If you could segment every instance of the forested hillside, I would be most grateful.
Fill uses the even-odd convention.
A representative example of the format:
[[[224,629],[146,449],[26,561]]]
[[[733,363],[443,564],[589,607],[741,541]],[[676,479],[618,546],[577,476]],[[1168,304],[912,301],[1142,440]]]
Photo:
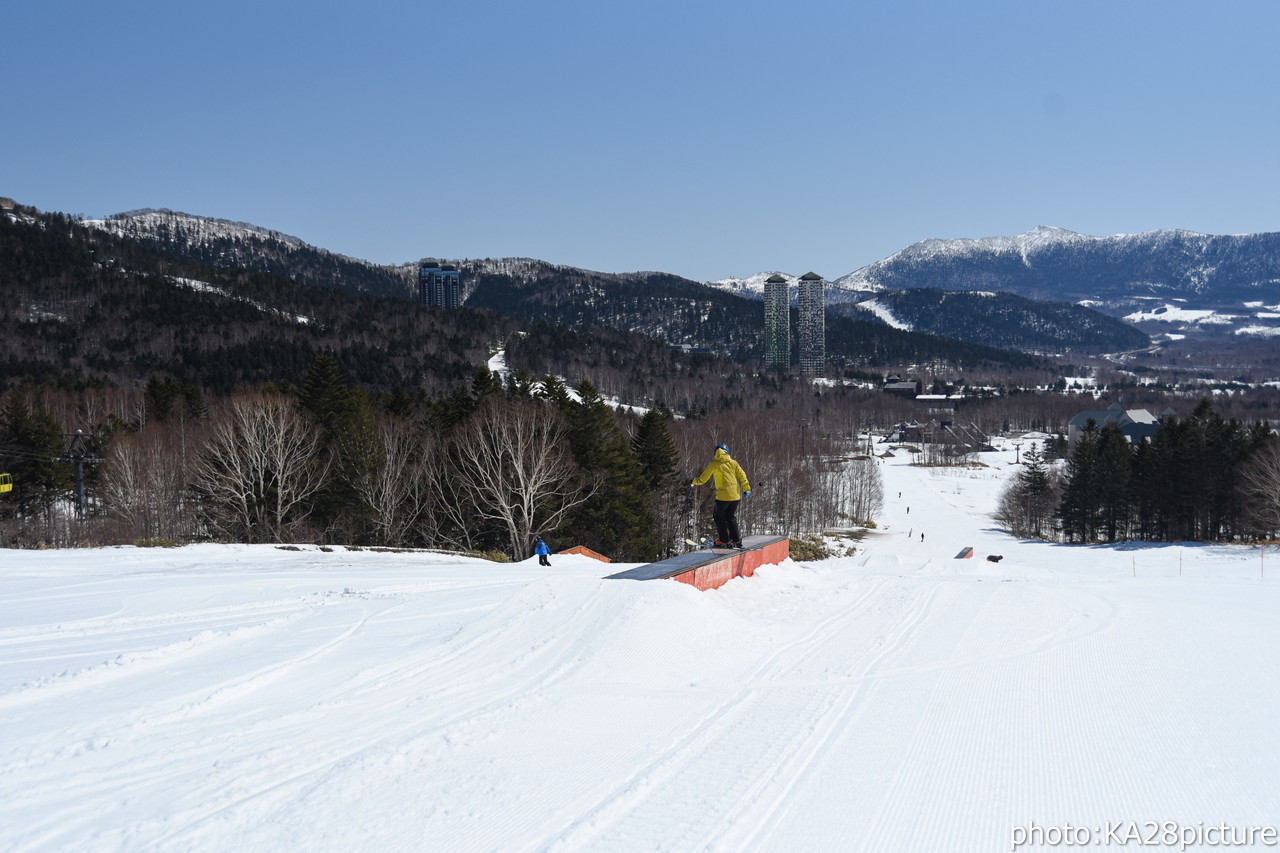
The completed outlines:
[[[595,325],[636,331],[673,344],[687,344],[741,361],[757,362],[763,358],[763,304],[661,272],[609,276],[578,270],[545,266],[534,275],[521,277],[481,272],[467,304],[526,320],[576,327]],[[827,362],[836,369],[928,362],[970,368],[986,366],[1027,367],[1036,363],[1035,359],[1021,352],[929,334],[897,330],[874,318],[827,317]]]
[[[447,313],[417,305],[413,300],[363,291],[369,267],[286,238],[161,218],[154,224],[164,238],[131,235],[18,206],[0,217],[0,313],[10,328],[0,352],[0,382],[33,381],[138,386],[153,374],[179,377],[209,391],[223,393],[239,385],[298,381],[319,352],[334,354],[356,383],[370,389],[411,388],[430,394],[465,382],[496,348],[524,329],[538,345],[512,346],[512,367],[594,380],[611,394],[637,401],[680,397],[703,410],[741,395],[724,378],[741,370],[706,359],[689,360],[665,351],[669,344],[682,344],[739,362],[749,375],[761,356],[761,304],[659,272],[612,276],[533,262],[517,268],[497,262],[467,263],[468,310]],[[829,361],[835,370],[927,363],[963,370],[1033,366],[1033,359],[1016,352],[893,329],[877,320],[830,317],[827,330]],[[402,274],[384,271],[379,279],[387,290]],[[256,260],[251,248],[261,243],[271,250]]]
[[[0,382],[50,381],[132,386],[157,373],[186,378],[209,391],[224,392],[243,384],[299,381],[318,353],[334,353],[359,385],[387,389],[397,384],[430,390],[466,381],[496,343],[516,330],[516,323],[496,315],[468,311],[449,314],[390,297],[355,296],[264,272],[239,269],[213,269],[55,215],[23,209],[0,219],[0,316],[7,327],[0,350]]]
[[[165,254],[216,269],[235,268],[284,276],[296,282],[355,293],[404,298],[414,294],[415,283],[407,269],[382,266],[354,259],[313,247],[294,237],[248,224],[199,217],[166,210],[141,210],[85,223]]]
[[[1062,353],[1070,351],[1126,351],[1148,346],[1150,341],[1147,335],[1129,324],[1086,307],[1069,303],[1035,301],[1010,293],[947,291],[934,288],[884,291],[876,295],[876,301],[890,309],[894,315],[909,322],[914,330],[958,338],[980,344],[1013,348],[1023,351]],[[864,314],[854,304],[846,303],[830,309],[855,317]]]

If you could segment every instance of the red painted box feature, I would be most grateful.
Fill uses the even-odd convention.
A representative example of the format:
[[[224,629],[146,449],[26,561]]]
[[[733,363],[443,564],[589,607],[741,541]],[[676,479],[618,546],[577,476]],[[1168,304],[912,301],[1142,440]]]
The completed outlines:
[[[644,580],[670,578],[693,586],[701,590],[715,589],[735,577],[750,577],[762,565],[781,563],[789,558],[789,541],[786,537],[757,536],[744,539],[744,549],[703,549],[609,576],[610,578]]]
[[[610,558],[583,546],[579,545],[557,552],[560,554],[575,554],[587,556],[605,563],[611,562]]]

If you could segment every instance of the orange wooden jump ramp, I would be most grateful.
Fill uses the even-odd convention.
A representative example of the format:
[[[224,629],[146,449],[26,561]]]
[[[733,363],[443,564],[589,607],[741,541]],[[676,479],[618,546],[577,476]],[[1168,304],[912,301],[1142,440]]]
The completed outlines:
[[[735,577],[749,577],[762,565],[781,563],[789,558],[789,538],[773,536],[750,536],[743,539],[743,550],[717,548],[697,550],[654,563],[636,567],[607,577],[613,579],[651,580],[656,579],[672,579],[692,585],[701,590],[715,589]]]

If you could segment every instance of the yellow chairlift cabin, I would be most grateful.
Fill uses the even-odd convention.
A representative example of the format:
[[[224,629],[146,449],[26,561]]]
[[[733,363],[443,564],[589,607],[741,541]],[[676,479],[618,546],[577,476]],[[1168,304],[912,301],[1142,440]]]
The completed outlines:
[[[13,486],[12,475],[5,473],[0,475],[0,493],[8,492],[12,490]]]

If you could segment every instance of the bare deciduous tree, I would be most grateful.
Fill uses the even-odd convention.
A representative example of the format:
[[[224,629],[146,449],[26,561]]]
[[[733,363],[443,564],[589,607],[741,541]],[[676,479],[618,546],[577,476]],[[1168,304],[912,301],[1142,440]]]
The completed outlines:
[[[406,545],[413,537],[413,530],[422,523],[431,529],[421,531],[421,538],[431,544],[434,540],[434,519],[429,511],[441,462],[437,454],[434,441],[406,419],[383,416],[376,425],[376,440],[379,454],[367,471],[363,472],[353,485],[362,502],[371,512],[375,538],[382,545]]]
[[[189,467],[185,452],[188,442],[185,430],[176,431],[161,425],[151,425],[138,433],[127,433],[116,437],[109,446],[100,472],[102,505],[105,513],[119,525],[115,537],[126,541],[158,538],[184,542],[193,532],[193,518],[188,503]]]
[[[842,483],[843,489],[843,497],[840,503],[844,506],[850,519],[859,523],[873,522],[883,509],[884,498],[883,483],[878,467],[879,463],[874,458],[864,459],[859,458],[849,463]]]
[[[1280,444],[1273,440],[1265,447],[1257,452],[1242,468],[1240,474],[1240,488],[1247,510],[1248,522],[1258,536],[1269,539],[1274,538],[1280,527]]]
[[[300,412],[295,400],[280,395],[261,394],[236,397],[212,422],[209,442],[194,466],[194,486],[203,503],[208,523],[218,532],[248,541],[280,541],[300,528],[309,511],[308,499],[320,488],[329,469],[329,459],[320,457],[320,436]]]
[[[529,556],[533,533],[555,528],[573,508],[587,500],[595,490],[577,478],[577,469],[565,439],[565,429],[559,413],[551,405],[535,401],[512,402],[494,399],[488,401],[454,434],[451,457],[454,461],[453,481],[477,517],[501,526],[509,540],[511,552],[518,560]]]
[[[753,488],[752,496],[739,507],[739,524],[747,535],[771,533],[792,536],[816,533],[830,527],[873,521],[883,506],[883,487],[875,461],[848,458],[849,448],[821,424],[818,411],[794,420],[779,417],[763,419],[754,413],[737,413],[710,420],[674,425],[677,443],[683,452],[687,469],[696,474],[706,463],[715,444],[723,441],[731,446],[734,457],[743,464]],[[698,496],[691,521],[697,533],[704,533],[710,513],[711,493]]]

